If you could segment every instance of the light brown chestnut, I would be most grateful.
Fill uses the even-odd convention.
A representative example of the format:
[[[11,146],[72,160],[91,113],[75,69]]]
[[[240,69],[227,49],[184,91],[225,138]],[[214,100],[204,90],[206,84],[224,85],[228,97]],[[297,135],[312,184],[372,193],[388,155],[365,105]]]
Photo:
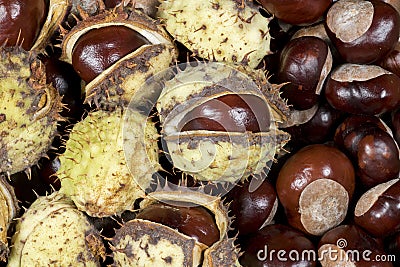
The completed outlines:
[[[393,49],[399,38],[399,16],[394,7],[382,1],[374,0],[367,1],[353,0],[342,0],[334,3],[327,12],[325,23],[328,35],[337,49],[342,58],[347,62],[361,64],[369,64],[379,60],[389,53]]]
[[[320,236],[330,229],[340,224],[346,216],[349,203],[352,197],[355,186],[355,177],[353,165],[346,155],[333,146],[321,144],[317,144],[304,147],[289,158],[285,163],[279,173],[276,185],[278,197],[284,208],[290,225],[309,234]]]
[[[396,75],[376,65],[363,65],[346,63],[339,66],[334,69],[326,82],[325,89],[325,96],[328,102],[335,108],[342,111],[355,114],[377,115],[394,110],[400,104],[400,78]]]
[[[369,190],[361,196],[356,205],[354,212],[354,221],[372,235],[378,237],[383,237],[394,233],[400,229],[400,179],[393,179],[393,180],[377,185]]]

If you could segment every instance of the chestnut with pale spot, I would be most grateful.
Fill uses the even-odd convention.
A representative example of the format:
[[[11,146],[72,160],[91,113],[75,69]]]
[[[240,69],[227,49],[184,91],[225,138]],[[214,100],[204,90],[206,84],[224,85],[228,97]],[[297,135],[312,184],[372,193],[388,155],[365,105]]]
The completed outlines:
[[[349,203],[352,197],[355,187],[355,175],[353,165],[346,155],[333,146],[320,144],[306,146],[291,156],[285,163],[279,173],[276,185],[278,197],[284,208],[290,225],[308,234],[319,236],[323,234],[330,229],[340,224],[346,216]]]
[[[399,230],[400,230],[400,184],[399,179],[393,179],[393,180],[377,185],[369,190],[361,196],[356,205],[354,212],[354,220],[356,224],[363,228],[372,235],[376,237],[384,237],[393,234]]]
[[[367,1],[351,0],[341,0],[333,4],[329,9],[327,13],[325,22],[327,33],[341,56],[347,62],[361,64],[371,64],[381,59],[393,50],[398,40],[399,36],[400,23],[398,12],[389,4],[382,1],[374,0]]]
[[[388,259],[380,240],[373,238],[359,227],[355,225],[345,224],[347,225],[341,225],[327,232],[321,238],[318,247],[318,255],[322,267],[342,266],[351,267],[393,267],[392,262],[383,260],[379,261],[375,259]]]
[[[363,65],[346,63],[335,68],[326,82],[325,89],[325,96],[329,104],[336,109],[353,114],[378,115],[391,111],[397,108],[400,103],[400,78],[396,75],[376,65]]]

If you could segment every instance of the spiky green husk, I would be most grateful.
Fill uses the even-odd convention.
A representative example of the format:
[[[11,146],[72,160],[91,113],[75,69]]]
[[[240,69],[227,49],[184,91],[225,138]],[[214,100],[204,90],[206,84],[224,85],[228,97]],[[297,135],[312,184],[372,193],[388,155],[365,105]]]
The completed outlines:
[[[18,221],[15,234],[12,239],[12,247],[10,256],[8,266],[12,267],[23,266],[99,266],[99,258],[105,256],[105,249],[98,232],[94,228],[83,213],[77,210],[72,201],[60,193],[56,192],[49,196],[43,197],[39,197],[30,207]]]
[[[269,84],[263,73],[255,73],[245,74],[243,68],[237,69],[229,65],[218,63],[206,63],[193,67],[188,66],[184,71],[179,71],[176,76],[166,82],[163,90],[157,102],[157,109],[160,114],[160,119],[163,130],[163,137],[173,164],[177,168],[199,180],[204,181],[229,182],[234,183],[242,179],[246,179],[251,175],[259,175],[264,171],[268,161],[273,161],[275,156],[289,140],[289,135],[285,132],[278,129],[278,123],[285,120],[289,110],[286,104],[279,95],[278,88]],[[269,113],[271,118],[268,131],[255,133],[249,132],[231,132],[202,130],[180,131],[179,126],[181,121],[188,112],[207,101],[228,94],[247,94],[257,96],[265,102],[268,109],[264,111]],[[265,79],[260,79],[263,74]]]
[[[8,231],[12,222],[13,218],[16,217],[19,210],[19,208],[17,204],[17,200],[13,189],[7,182],[5,177],[0,176],[0,261],[6,261],[9,252],[8,243]]]
[[[178,1],[168,0],[163,0],[159,6],[157,15],[163,20],[167,30],[175,39],[183,44],[196,55],[211,61],[240,63],[256,68],[266,54],[270,53],[269,19],[262,16],[259,11],[259,7],[250,1],[243,2],[231,0],[203,1],[193,0]]]
[[[61,119],[58,114],[62,109],[61,99],[57,91],[50,85],[46,84],[44,65],[37,59],[33,53],[29,53],[19,48],[3,48],[0,48],[0,100],[0,173],[6,173],[11,174],[25,170],[36,164],[41,157],[45,155],[48,150],[57,131],[57,121]]]
[[[102,217],[114,215],[133,208],[135,200],[144,196],[146,190],[150,185],[153,173],[158,167],[157,133],[154,125],[147,121],[147,117],[131,110],[125,111],[125,122],[123,110],[118,109],[112,112],[99,110],[91,113],[83,120],[75,125],[70,134],[69,139],[66,143],[66,151],[60,158],[61,166],[57,174],[61,182],[61,191],[70,196],[78,208],[91,216]]]

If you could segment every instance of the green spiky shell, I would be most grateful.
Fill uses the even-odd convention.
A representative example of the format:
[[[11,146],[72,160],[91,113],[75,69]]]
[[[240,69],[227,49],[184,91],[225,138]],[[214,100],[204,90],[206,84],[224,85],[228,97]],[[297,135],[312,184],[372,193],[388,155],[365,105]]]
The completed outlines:
[[[158,159],[157,134],[154,124],[147,122],[147,117],[136,112],[128,110],[125,112],[126,116],[124,122],[124,113],[120,109],[113,111],[96,111],[91,113],[83,120],[75,125],[70,134],[69,139],[66,143],[66,152],[60,156],[61,166],[57,174],[61,182],[61,191],[70,196],[78,208],[91,216],[101,217],[114,215],[133,208],[135,200],[144,196],[145,191],[150,185],[153,173],[158,167]]]
[[[165,82],[164,88],[157,102],[157,109],[159,113],[167,150],[175,167],[189,174],[198,180],[204,181],[233,182],[246,178],[250,175],[257,175],[263,172],[268,162],[274,159],[275,155],[289,140],[289,135],[285,132],[278,129],[278,123],[284,120],[289,110],[285,102],[279,97],[278,89],[269,84],[266,79],[253,81],[261,74],[256,72],[249,76],[233,67],[219,63],[207,63],[192,67],[188,67],[183,71],[179,71],[175,77]],[[267,104],[271,118],[271,123],[267,132],[251,133],[231,132],[200,130],[181,132],[179,128],[180,122],[188,112],[207,101],[228,94],[249,94],[257,96]]]
[[[58,114],[62,108],[61,99],[57,91],[50,85],[46,84],[44,65],[37,59],[33,53],[29,53],[19,48],[0,48],[0,137],[0,173],[6,173],[11,174],[28,169],[37,163],[40,158],[45,155],[48,150],[57,131],[57,121],[61,119]]]
[[[157,15],[163,20],[167,30],[175,39],[183,44],[196,55],[211,61],[241,63],[256,68],[266,54],[270,53],[269,19],[262,16],[259,11],[258,7],[250,1],[246,1],[224,0],[209,1],[187,0],[183,1],[163,0],[159,6]]]
[[[121,229],[116,230],[116,234],[112,239],[112,243],[113,257],[115,266],[169,266],[173,267],[190,266],[223,266],[219,263],[223,262],[225,266],[240,266],[238,262],[239,252],[238,248],[234,244],[233,239],[228,238],[228,231],[232,220],[228,216],[227,208],[223,203],[219,197],[213,196],[200,192],[189,191],[159,191],[151,193],[140,203],[141,209],[145,209],[154,203],[161,202],[165,202],[171,204],[176,203],[192,205],[199,205],[207,209],[213,214],[220,233],[220,240],[209,247],[188,236],[161,224],[141,219],[134,219],[125,223]]]
[[[5,176],[0,176],[0,261],[6,261],[9,252],[7,234],[13,219],[16,217],[19,210],[19,208],[17,204],[17,200],[13,189],[7,182]]]
[[[45,197],[40,197],[35,201],[18,221],[15,233],[12,239],[12,246],[8,266],[12,267],[25,266],[99,266],[99,258],[105,256],[105,249],[98,232],[94,228],[83,213],[77,210],[72,201],[58,192]]]
[[[147,39],[151,44],[144,45],[120,59],[85,86],[86,96],[85,102],[104,108],[113,108],[116,106],[122,107],[127,106],[131,99],[142,86],[148,78],[169,67],[175,60],[177,56],[177,51],[169,36],[160,23],[139,11],[134,9],[131,5],[125,6],[122,5],[115,9],[109,10],[102,8],[96,16],[87,16],[69,31],[64,31],[62,46],[63,53],[61,59],[71,64],[74,47],[79,38],[90,30],[110,26],[124,26],[139,33]]]

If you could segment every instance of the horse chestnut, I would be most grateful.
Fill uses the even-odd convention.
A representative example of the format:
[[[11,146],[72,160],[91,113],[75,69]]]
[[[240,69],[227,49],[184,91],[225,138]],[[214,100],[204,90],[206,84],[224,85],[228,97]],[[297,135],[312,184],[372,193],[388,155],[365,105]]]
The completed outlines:
[[[113,64],[129,53],[134,51],[144,45],[150,42],[137,32],[124,26],[108,26],[90,30],[78,39],[73,49],[72,60],[72,65],[81,78],[88,83],[91,81]]]
[[[380,184],[372,188],[362,195],[358,201],[354,211],[354,219],[355,223],[363,228],[372,235],[378,237],[383,237],[394,233],[400,229],[400,183],[398,178],[384,183]]]
[[[207,210],[200,206],[188,207],[176,206],[160,203],[156,203],[147,207],[137,214],[136,219],[143,219],[159,223],[177,230],[182,233],[195,239],[199,242],[204,244],[210,246],[219,240],[220,237],[218,228],[212,215]]]
[[[21,45],[25,50],[29,50],[33,45],[37,38],[47,15],[47,1],[43,0],[20,0],[14,1],[0,0],[0,44],[4,43],[9,46]]]
[[[394,110],[400,104],[400,78],[396,75],[377,66],[373,65],[361,65],[348,63],[339,66],[333,70],[325,85],[325,95],[327,100],[332,107],[342,111],[355,114],[378,115]]]
[[[333,4],[328,11],[325,22],[328,35],[344,60],[349,63],[368,64],[378,61],[393,50],[399,38],[400,21],[398,12],[389,4],[382,1],[372,0],[368,1],[350,0],[341,0]]]
[[[304,147],[289,158],[280,170],[276,185],[277,194],[284,208],[290,225],[309,234],[316,235],[321,235],[330,229],[340,224],[346,216],[349,202],[352,197],[355,186],[355,177],[353,165],[349,159],[338,149],[328,145],[316,144]]]
[[[298,38],[292,39],[284,48],[281,53],[280,60],[280,66],[278,72],[278,81],[282,83],[289,82],[281,88],[282,92],[282,97],[288,99],[288,104],[292,104],[294,109],[301,110],[311,109],[318,101],[318,96],[325,80],[332,67],[332,56],[328,44],[320,38],[311,36],[304,36]]]
[[[318,20],[325,12],[333,1],[331,0],[309,0],[305,1],[297,0],[260,0],[261,5],[268,11],[274,15],[274,16],[283,21],[290,24],[301,24],[312,23]]]

